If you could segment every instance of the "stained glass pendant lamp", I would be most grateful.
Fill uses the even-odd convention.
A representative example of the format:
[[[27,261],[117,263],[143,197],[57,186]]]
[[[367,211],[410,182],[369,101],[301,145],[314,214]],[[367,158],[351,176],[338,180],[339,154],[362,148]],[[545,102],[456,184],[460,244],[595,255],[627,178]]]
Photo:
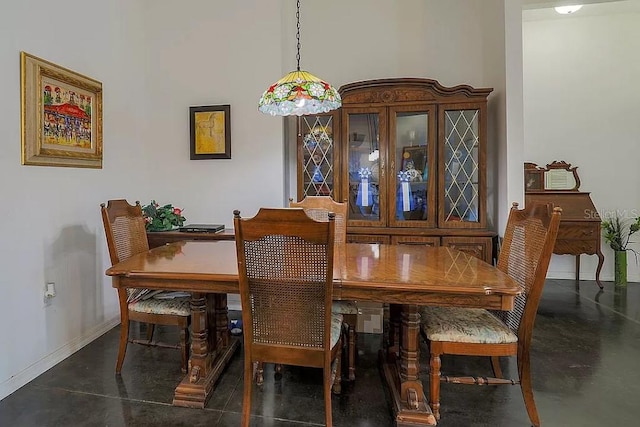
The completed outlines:
[[[297,41],[297,70],[289,73],[268,88],[259,99],[258,110],[266,114],[284,116],[296,115],[297,116],[327,112],[341,107],[341,98],[337,90],[331,85],[308,72],[300,69],[300,0],[298,0],[296,13],[297,29],[296,37]]]

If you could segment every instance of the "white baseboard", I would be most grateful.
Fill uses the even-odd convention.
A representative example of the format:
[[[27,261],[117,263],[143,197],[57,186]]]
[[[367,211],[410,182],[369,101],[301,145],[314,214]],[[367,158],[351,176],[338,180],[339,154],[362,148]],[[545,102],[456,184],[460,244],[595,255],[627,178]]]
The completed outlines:
[[[93,341],[120,323],[120,317],[119,315],[91,329],[85,334],[74,339],[57,350],[45,356],[41,359],[19,372],[0,384],[0,400],[3,399],[63,360]]]

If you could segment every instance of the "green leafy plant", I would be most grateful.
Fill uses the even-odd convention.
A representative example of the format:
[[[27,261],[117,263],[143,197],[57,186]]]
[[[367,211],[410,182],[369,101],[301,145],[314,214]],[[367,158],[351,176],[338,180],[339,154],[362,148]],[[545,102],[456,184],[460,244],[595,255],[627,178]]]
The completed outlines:
[[[142,207],[143,214],[146,224],[146,231],[166,231],[183,225],[186,219],[182,214],[183,210],[170,204],[168,204],[161,206],[153,199],[149,204]]]
[[[602,221],[602,227],[604,231],[604,236],[605,240],[614,251],[624,251],[628,250],[627,246],[630,242],[629,237],[640,230],[640,216],[632,220],[628,220],[621,218],[616,214],[614,217]]]

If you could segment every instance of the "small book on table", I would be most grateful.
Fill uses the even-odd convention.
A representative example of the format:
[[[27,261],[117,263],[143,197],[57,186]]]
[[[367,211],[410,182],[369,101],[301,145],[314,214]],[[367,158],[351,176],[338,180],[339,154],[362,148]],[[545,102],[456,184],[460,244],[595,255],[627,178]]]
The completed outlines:
[[[179,231],[184,232],[197,232],[214,233],[222,231],[226,228],[223,224],[188,224],[179,228]]]

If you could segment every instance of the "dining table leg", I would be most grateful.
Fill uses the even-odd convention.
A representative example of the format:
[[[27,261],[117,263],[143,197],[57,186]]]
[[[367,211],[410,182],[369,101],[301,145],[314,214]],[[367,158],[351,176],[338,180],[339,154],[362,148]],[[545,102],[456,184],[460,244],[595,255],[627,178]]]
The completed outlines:
[[[399,357],[395,357],[393,353],[388,350],[381,350],[380,357],[386,383],[389,388],[394,411],[395,423],[396,427],[425,426],[436,426],[436,420],[427,402],[419,376],[420,372],[420,360],[419,343],[420,319],[419,306],[406,304],[397,311],[391,310],[390,327],[396,324],[400,324],[399,349]]]
[[[191,312],[191,335],[189,367],[187,374],[176,389],[174,394],[173,405],[178,406],[197,408],[204,408],[208,399],[213,391],[214,385],[234,353],[240,345],[240,339],[230,336],[228,328],[228,321],[227,298],[226,294],[214,294],[192,293],[190,304]]]
[[[387,353],[387,358],[390,360],[396,360],[400,353],[400,327],[402,306],[399,304],[389,304],[389,321],[388,330]]]

